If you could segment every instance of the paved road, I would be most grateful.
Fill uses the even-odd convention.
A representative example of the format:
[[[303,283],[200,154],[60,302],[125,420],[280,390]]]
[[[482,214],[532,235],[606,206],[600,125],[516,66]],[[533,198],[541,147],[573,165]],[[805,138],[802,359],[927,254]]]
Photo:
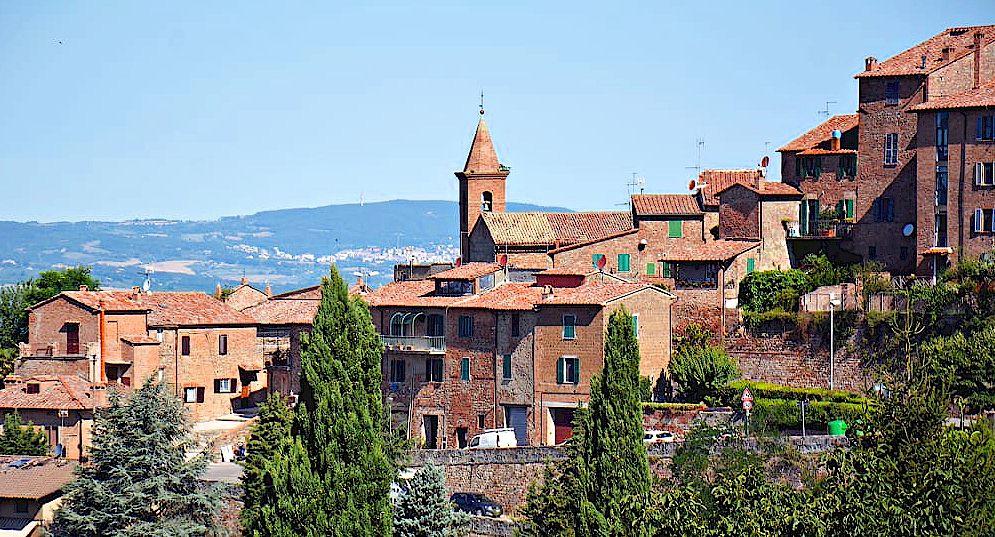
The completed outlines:
[[[215,462],[217,463],[210,463],[206,472],[203,478],[206,481],[232,483],[239,483],[244,471],[241,466],[235,463]]]

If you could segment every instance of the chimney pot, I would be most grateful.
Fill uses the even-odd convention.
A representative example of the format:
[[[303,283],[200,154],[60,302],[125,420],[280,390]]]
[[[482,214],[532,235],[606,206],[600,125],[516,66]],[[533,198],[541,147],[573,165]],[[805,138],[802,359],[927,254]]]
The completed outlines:
[[[949,61],[951,55],[952,49],[952,47],[944,47],[941,52],[941,57],[943,61]]]
[[[267,283],[265,287],[265,291],[264,292],[267,297],[272,297],[273,294],[272,289],[269,283]]]
[[[141,288],[138,286],[133,286],[132,289],[132,294],[137,296],[138,295],[141,293]]]
[[[79,287],[79,291],[84,292],[88,291],[88,286],[86,285],[80,285]]]
[[[872,56],[865,58],[865,71],[870,71],[876,67],[877,63],[877,59]]]

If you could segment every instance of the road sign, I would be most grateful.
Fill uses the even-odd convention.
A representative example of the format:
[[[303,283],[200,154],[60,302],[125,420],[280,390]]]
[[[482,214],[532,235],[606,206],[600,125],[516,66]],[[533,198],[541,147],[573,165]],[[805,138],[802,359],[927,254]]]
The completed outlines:
[[[742,402],[742,406],[745,411],[748,412],[752,409],[753,405],[753,398],[752,394],[748,388],[744,388],[741,398]]]
[[[743,400],[742,405],[744,411],[748,412],[752,409],[753,405],[753,401],[751,400]]]

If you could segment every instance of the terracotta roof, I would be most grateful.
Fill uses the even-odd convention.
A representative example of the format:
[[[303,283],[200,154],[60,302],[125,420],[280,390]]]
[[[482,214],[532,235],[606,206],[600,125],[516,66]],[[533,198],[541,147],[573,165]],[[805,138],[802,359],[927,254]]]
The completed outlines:
[[[495,173],[500,172],[500,164],[484,118],[481,116],[477,126],[475,135],[462,173],[484,174]]]
[[[74,471],[76,463],[62,459],[58,459],[50,457],[3,455],[0,459],[0,498],[7,499],[12,498],[38,500],[57,493],[70,481],[74,478]]]
[[[979,31],[984,34],[982,41],[983,46],[995,41],[995,25],[951,28],[884,61],[878,63],[871,70],[858,73],[855,78],[928,74],[957,60],[973,52],[974,34]],[[948,59],[943,59],[943,48],[951,48]],[[925,69],[922,66],[922,56],[926,57]]]
[[[145,335],[124,335],[126,336],[121,336],[121,340],[134,345],[141,345],[158,344],[160,343],[157,338]]]
[[[639,230],[635,228],[625,230],[611,235],[572,244],[551,250],[547,253],[551,255],[601,242],[605,240],[612,239],[631,234],[636,234]]]
[[[859,121],[859,114],[849,114],[847,115],[839,115],[831,117],[825,121],[778,149],[777,152],[802,151],[815,148],[821,144],[830,141],[832,137],[832,131],[837,130],[845,132],[858,127]]]
[[[660,261],[727,261],[749,250],[759,246],[760,242],[752,241],[716,240],[704,244],[688,241],[674,241],[672,245],[668,243],[666,250],[660,254]]]
[[[995,79],[983,84],[978,89],[973,89],[954,95],[939,97],[910,108],[914,111],[922,111],[946,109],[989,108],[995,107]]]
[[[542,289],[529,283],[505,283],[483,293],[465,299],[452,306],[458,308],[519,311],[532,310],[542,299]]]
[[[501,267],[495,263],[473,262],[469,262],[448,270],[431,275],[428,279],[441,280],[472,280],[501,270]]]
[[[410,280],[390,283],[368,294],[364,298],[368,305],[372,307],[396,306],[415,307],[445,307],[453,304],[465,298],[460,296],[434,296],[435,284],[434,280]]]
[[[311,325],[320,305],[320,299],[274,298],[248,308],[242,312],[256,319],[257,323],[267,325],[279,325],[292,324]]]
[[[631,197],[633,209],[637,215],[677,215],[684,216],[688,215],[695,216],[703,214],[696,196],[692,194],[638,194]]]
[[[604,283],[592,282],[576,287],[554,289],[553,295],[544,299],[542,304],[559,305],[602,305],[643,290],[650,289],[672,297],[673,295],[656,287],[642,283]]]
[[[759,169],[741,169],[739,170],[703,170],[699,175],[699,182],[704,182],[707,186],[703,189],[698,190],[702,192],[703,204],[707,207],[717,207],[719,204],[717,193],[736,183],[745,184],[755,184],[761,178]]]
[[[562,213],[523,212],[517,213],[488,212],[482,214],[482,218],[496,245],[548,247],[570,244],[601,238],[632,228],[631,214],[624,212],[596,212]]]
[[[735,186],[741,186],[759,194],[761,196],[793,196],[802,197],[802,192],[795,187],[785,183],[774,181],[762,181],[758,190],[754,185],[741,183],[735,183],[728,186],[717,194],[720,196],[724,192]]]
[[[45,304],[61,298],[66,298],[83,306],[95,312],[100,310],[101,304],[105,311],[136,312],[146,311],[150,309],[148,305],[137,301],[133,292],[129,291],[66,291],[32,306],[28,309],[35,309]]]
[[[96,385],[78,376],[66,375],[59,376],[51,375],[36,375],[23,377],[11,374],[5,380],[5,386],[0,392],[0,409],[8,409],[89,410],[106,403],[106,393],[102,385]],[[26,387],[28,383],[39,383],[39,393],[27,393]]]
[[[140,295],[142,303],[148,304],[151,309],[148,320],[148,326],[209,326],[250,325],[255,324],[255,319],[204,293],[198,292],[158,292]]]
[[[545,270],[539,273],[541,275],[550,275],[555,276],[559,275],[580,276],[586,276],[592,272],[591,268],[583,269],[579,269],[575,267],[567,266],[563,266],[559,267],[556,267]]]
[[[271,299],[293,298],[296,299],[308,299],[321,300],[321,290],[320,285],[312,286],[290,291],[273,296]]]
[[[845,155],[849,154],[854,155],[858,154],[858,151],[854,149],[845,149],[833,150],[817,148],[813,148],[796,153],[799,155],[805,156],[816,155]]]

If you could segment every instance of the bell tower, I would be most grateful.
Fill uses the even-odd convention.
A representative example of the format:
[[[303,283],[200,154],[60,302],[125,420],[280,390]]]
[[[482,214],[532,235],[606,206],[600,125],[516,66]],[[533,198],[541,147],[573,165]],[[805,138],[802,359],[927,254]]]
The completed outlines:
[[[469,236],[481,213],[488,212],[504,212],[506,204],[505,191],[505,181],[510,172],[510,168],[501,165],[498,160],[484,116],[485,112],[481,104],[480,117],[469,153],[463,171],[454,172],[459,182],[460,232],[460,250],[463,261],[493,261],[493,259],[470,259]]]

